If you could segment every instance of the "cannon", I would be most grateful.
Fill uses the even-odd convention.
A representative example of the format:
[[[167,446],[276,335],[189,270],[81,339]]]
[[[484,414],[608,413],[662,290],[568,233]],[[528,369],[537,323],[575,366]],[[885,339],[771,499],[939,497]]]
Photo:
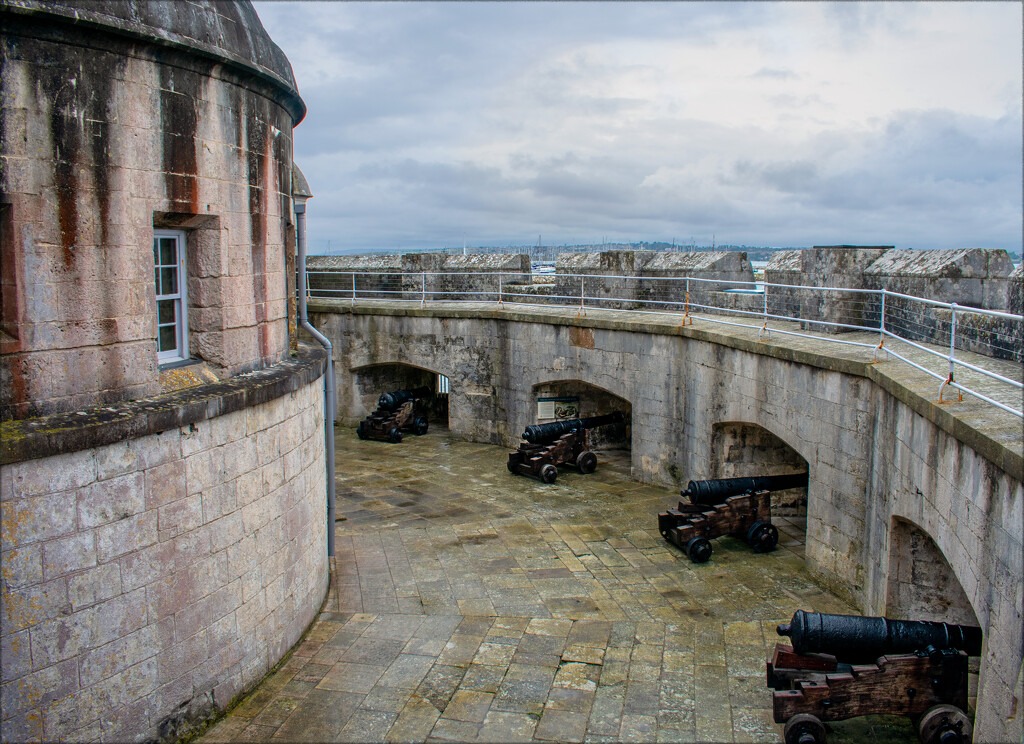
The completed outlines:
[[[516,451],[509,453],[507,468],[514,475],[522,474],[535,477],[548,484],[553,483],[557,477],[559,466],[568,464],[574,466],[583,474],[594,473],[597,463],[596,454],[589,449],[589,429],[620,423],[625,419],[620,411],[606,415],[527,426],[522,435],[523,440]]]
[[[403,439],[403,430],[410,431],[420,436],[427,432],[429,424],[425,406],[423,401],[431,395],[431,388],[425,386],[407,390],[402,389],[382,394],[378,400],[378,408],[357,425],[357,434],[360,439],[373,439],[397,443]]]
[[[887,618],[820,614],[797,610],[789,624],[778,625],[777,633],[790,638],[792,645],[778,643],[767,665],[767,686],[773,688],[773,716],[776,723],[785,723],[784,736],[786,744],[824,744],[827,738],[823,721],[834,721],[872,714],[906,715],[915,720],[921,744],[969,744],[973,727],[967,713],[968,657],[981,655],[982,635],[981,628],[937,622],[896,620]]]
[[[795,653],[827,653],[842,661],[852,663],[871,661],[882,655],[913,652],[931,646],[938,649],[956,648],[964,651],[970,656],[980,656],[983,636],[980,628],[939,622],[894,620],[889,618],[822,614],[797,610],[789,624],[781,624],[776,628],[779,636],[788,636]]]
[[[808,483],[808,472],[778,475],[714,479],[688,482],[687,488],[683,490],[681,495],[687,498],[693,505],[712,505],[723,503],[727,498],[749,492],[766,491],[770,492],[802,487],[806,487]]]
[[[778,530],[771,522],[770,494],[766,489],[725,498],[723,502],[710,505],[679,502],[678,507],[658,514],[659,531],[666,540],[680,548],[694,563],[703,563],[710,559],[712,552],[711,539],[727,534],[735,536],[746,541],[756,553],[770,552],[777,546],[779,535]]]
[[[565,434],[581,430],[587,430],[598,427],[622,422],[623,418],[619,411],[606,415],[577,419],[557,421],[544,424],[528,425],[521,436],[527,443],[540,445],[552,443]]]
[[[432,392],[431,388],[427,386],[423,386],[408,390],[402,389],[381,394],[378,400],[378,409],[386,411],[391,411],[395,410],[406,402],[419,400],[429,397]]]

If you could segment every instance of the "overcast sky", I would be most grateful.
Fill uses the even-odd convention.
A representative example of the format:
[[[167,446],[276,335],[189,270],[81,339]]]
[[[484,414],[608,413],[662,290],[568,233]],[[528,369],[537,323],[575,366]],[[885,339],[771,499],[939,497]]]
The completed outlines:
[[[363,250],[489,246],[651,241],[784,247],[847,243],[915,248],[997,247],[1020,252],[1022,237],[1022,13],[1021,3],[548,3],[255,3],[265,28],[290,59],[308,114],[295,131],[294,154],[315,195],[308,208],[309,251],[319,253]]]

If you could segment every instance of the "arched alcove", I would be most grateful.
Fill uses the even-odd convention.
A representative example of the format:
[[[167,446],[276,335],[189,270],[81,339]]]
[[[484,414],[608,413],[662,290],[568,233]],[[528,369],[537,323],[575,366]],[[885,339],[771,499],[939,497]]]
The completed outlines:
[[[908,520],[893,516],[889,538],[889,564],[885,616],[898,619],[928,620],[978,626],[978,619],[962,586],[939,547],[925,530]]]
[[[346,406],[347,410],[339,412],[341,420],[361,420],[377,408],[378,399],[382,393],[425,386],[435,392],[428,404],[428,418],[432,427],[448,428],[448,378],[438,372],[403,363],[387,363],[370,365],[353,369],[354,388],[345,395],[339,390],[339,407]]]
[[[800,454],[783,440],[764,427],[753,423],[732,421],[716,423],[712,428],[711,456],[710,471],[713,478],[747,477],[808,472],[808,463]],[[807,488],[797,488],[772,493],[772,510],[775,514],[793,516],[807,516]]]
[[[592,429],[589,435],[590,447],[594,450],[621,450],[627,452],[631,450],[631,403],[609,391],[581,380],[560,380],[537,383],[532,388],[533,418],[523,424],[543,423],[561,418],[590,417],[619,412],[623,414],[623,423]],[[577,415],[565,415],[575,402]],[[556,415],[551,416],[543,415],[553,410]]]

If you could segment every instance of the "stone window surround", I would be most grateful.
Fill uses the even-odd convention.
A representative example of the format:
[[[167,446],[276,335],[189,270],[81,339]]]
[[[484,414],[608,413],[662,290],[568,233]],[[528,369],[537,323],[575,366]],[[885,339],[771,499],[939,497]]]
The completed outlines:
[[[183,289],[188,298],[187,325],[187,352],[182,359],[160,361],[161,369],[167,369],[182,363],[192,361],[205,361],[218,371],[223,371],[225,359],[220,358],[208,358],[201,350],[220,346],[208,342],[210,336],[223,328],[223,319],[220,313],[211,313],[209,308],[203,306],[207,301],[199,285],[209,271],[208,267],[219,265],[222,249],[222,227],[219,215],[169,212],[153,212],[153,230],[155,235],[159,231],[184,233],[186,240],[183,276],[184,282]]]

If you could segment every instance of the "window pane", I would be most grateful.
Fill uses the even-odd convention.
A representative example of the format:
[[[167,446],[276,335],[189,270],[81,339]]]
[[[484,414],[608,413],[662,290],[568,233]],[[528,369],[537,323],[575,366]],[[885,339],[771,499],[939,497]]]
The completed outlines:
[[[160,238],[160,264],[165,265],[177,265],[177,241],[173,238]]]
[[[176,326],[172,325],[168,326],[159,326],[159,352],[170,351],[177,349]]]
[[[160,269],[155,267],[154,272],[154,280],[156,292],[158,296],[160,293]]]
[[[154,237],[153,246],[154,263],[155,265],[159,264],[159,239]]]
[[[161,283],[160,294],[164,295],[177,294],[178,290],[178,271],[175,266],[170,268],[163,268],[160,270],[161,274]]]
[[[162,300],[158,302],[158,324],[174,324],[176,320],[176,300]]]

